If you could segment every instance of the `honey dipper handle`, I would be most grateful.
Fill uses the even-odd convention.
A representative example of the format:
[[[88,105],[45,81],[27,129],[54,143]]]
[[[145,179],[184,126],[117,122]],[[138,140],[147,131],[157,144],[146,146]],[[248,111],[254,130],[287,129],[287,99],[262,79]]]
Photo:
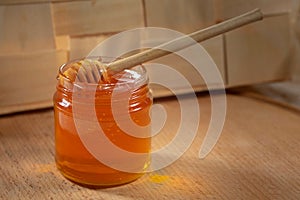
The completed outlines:
[[[263,15],[259,9],[255,9],[251,11],[241,15],[222,22],[211,26],[207,28],[194,32],[188,35],[183,36],[162,44],[154,48],[150,49],[144,51],[108,64],[108,70],[114,73],[116,73],[128,68],[130,68],[139,64],[158,58],[185,48],[196,43],[194,42],[201,42],[208,39],[229,31],[250,23],[263,19]],[[161,50],[163,49],[167,49],[170,51]],[[193,41],[190,38],[194,39],[195,41]]]

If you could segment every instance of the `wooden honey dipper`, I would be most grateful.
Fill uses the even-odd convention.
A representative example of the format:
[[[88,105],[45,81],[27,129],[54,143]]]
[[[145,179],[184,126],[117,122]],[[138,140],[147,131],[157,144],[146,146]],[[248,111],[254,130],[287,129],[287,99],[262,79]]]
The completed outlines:
[[[109,77],[108,74],[112,75],[127,69],[151,60],[158,58],[185,48],[194,44],[195,44],[195,41],[200,42],[237,28],[251,23],[263,19],[263,15],[260,9],[255,9],[251,11],[230,19],[201,30],[199,30],[188,35],[183,36],[162,44],[154,48],[150,49],[144,51],[122,59],[117,60],[108,64],[104,64],[99,61],[86,59],[79,61],[63,74],[68,77],[72,74],[72,77],[78,76],[77,77],[80,82],[94,83],[98,83],[100,80],[105,81],[109,81]],[[167,48],[169,51],[162,50]],[[192,38],[193,40],[189,39]]]

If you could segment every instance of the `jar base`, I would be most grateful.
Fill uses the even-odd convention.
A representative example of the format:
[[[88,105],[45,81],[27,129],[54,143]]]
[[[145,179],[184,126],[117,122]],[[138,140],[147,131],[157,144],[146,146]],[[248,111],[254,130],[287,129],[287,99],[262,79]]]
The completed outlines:
[[[92,173],[85,173],[74,170],[64,166],[59,166],[61,165],[57,164],[56,165],[61,174],[66,178],[72,182],[78,185],[89,188],[96,189],[112,187],[120,186],[126,184],[130,183],[138,179],[144,175],[144,173],[130,173],[118,171],[115,173],[96,173],[98,174]]]

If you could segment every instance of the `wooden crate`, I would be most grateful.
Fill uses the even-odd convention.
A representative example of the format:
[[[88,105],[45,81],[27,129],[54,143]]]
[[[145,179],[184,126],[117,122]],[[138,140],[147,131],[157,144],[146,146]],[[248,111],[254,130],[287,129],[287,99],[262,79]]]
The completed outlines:
[[[264,20],[230,32],[225,34],[227,59],[228,79],[228,86],[247,85],[257,83],[268,82],[278,80],[284,80],[290,77],[289,61],[290,59],[290,40],[289,17],[287,13],[282,15],[274,16],[265,18]]]
[[[215,23],[214,9],[214,5],[213,1],[209,0],[191,0],[187,1],[177,0],[145,0],[146,17],[146,22],[147,26],[154,27],[162,27],[167,28],[185,33],[189,33],[200,29],[206,27]]]
[[[151,26],[173,29],[184,33],[188,33],[208,26],[240,14],[255,7],[261,7],[266,17],[264,21],[243,27],[220,36],[201,43],[216,63],[226,86],[230,87],[287,79],[290,73],[288,61],[290,57],[289,49],[290,35],[289,13],[292,6],[291,1],[273,0],[255,0],[247,2],[240,0],[192,0],[188,1],[176,0],[116,0],[112,1],[106,0],[88,0],[84,1],[62,0],[1,0],[0,5],[0,75],[8,78],[2,79],[0,88],[2,95],[0,101],[1,113],[13,112],[33,108],[50,106],[53,90],[48,88],[55,88],[55,78],[59,65],[69,60],[84,57],[100,42],[112,35],[125,30],[140,27]],[[201,76],[192,69],[187,70],[188,63],[172,55],[154,61],[169,65],[184,75],[190,82],[193,88],[197,91],[208,89]],[[154,87],[154,93],[155,97],[170,95],[166,88]],[[155,70],[149,69],[150,75],[168,77],[168,74],[158,74]],[[19,82],[15,82],[14,72],[18,73]],[[41,79],[43,72],[47,75],[46,79]],[[176,87],[182,92],[185,88]],[[35,76],[34,71],[38,72],[39,76]],[[22,77],[19,71],[25,72]],[[49,102],[44,105],[39,102]],[[31,107],[27,105],[39,105]]]
[[[143,12],[142,7],[142,1],[130,0],[122,1],[124,0],[116,0],[112,1],[108,0],[99,0],[95,1],[76,1],[53,3],[53,19],[55,30],[57,35],[67,35],[76,36],[80,35],[93,34],[117,32],[137,27],[144,26]]]
[[[52,22],[51,7],[50,3],[43,3],[41,4],[24,4],[10,5],[0,6],[0,55],[14,54],[19,53],[36,51],[53,50],[55,49],[54,31],[53,32]]]
[[[78,37],[71,37],[70,40],[70,60],[82,58],[86,56],[100,43],[104,40],[108,38],[111,35],[98,35],[96,36]]]
[[[42,108],[52,106],[52,98],[55,91],[56,81],[55,77],[57,76],[58,66],[67,61],[67,52],[62,50],[52,50],[43,52],[0,56],[0,61],[1,65],[0,70],[0,78],[1,82],[0,87],[0,114],[4,114],[14,112],[32,109]]]
[[[221,21],[241,14],[244,12],[246,12],[256,8],[260,8],[264,14],[265,16],[269,16],[281,14],[286,14],[290,12],[293,4],[292,3],[293,0],[251,0],[247,1],[243,0],[213,0],[214,2],[215,15],[217,19]]]
[[[157,63],[172,67],[174,69],[182,75],[189,83],[195,91],[200,91],[207,90],[207,84],[211,86],[216,89],[221,87],[220,83],[216,82],[212,82],[215,80],[206,80],[209,82],[206,84],[202,76],[206,74],[201,70],[210,70],[209,67],[211,67],[210,58],[214,61],[220,73],[221,78],[226,81],[226,78],[224,62],[225,62],[224,57],[223,36],[219,36],[200,43],[204,49],[204,50],[208,52],[208,56],[200,52],[187,52],[190,53],[194,53],[200,61],[202,65],[200,70],[200,73],[195,69],[193,65],[184,59],[174,54],[170,54],[164,57],[153,60],[151,63]],[[175,89],[173,90],[179,93],[186,93],[187,91],[186,85],[181,85],[182,82],[178,82],[178,77],[174,77],[170,76],[168,71],[164,73],[157,73],[158,70],[150,65],[147,69],[150,75],[150,80],[163,80],[169,83],[173,83],[170,86]],[[172,92],[168,88],[155,84],[151,85],[154,97],[159,97],[172,95]]]

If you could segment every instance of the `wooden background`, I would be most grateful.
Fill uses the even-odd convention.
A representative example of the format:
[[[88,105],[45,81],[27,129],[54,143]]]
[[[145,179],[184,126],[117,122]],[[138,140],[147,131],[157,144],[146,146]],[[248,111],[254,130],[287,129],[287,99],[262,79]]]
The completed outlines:
[[[292,28],[290,14],[296,0],[254,0],[247,2],[243,0],[191,0],[187,1],[179,0],[85,0],[81,1],[57,0],[0,0],[0,114],[52,106],[52,96],[55,90],[58,67],[69,60],[86,56],[97,44],[110,36],[125,30],[141,27],[163,27],[187,33],[209,26],[257,7],[262,9],[265,15],[265,20],[244,27],[209,40],[202,43],[217,65],[226,86],[231,87],[272,81],[285,80],[292,75],[290,60],[293,54],[291,53],[293,41],[291,37]],[[190,81],[192,86],[197,90],[205,90],[206,86],[200,75],[196,75],[190,66],[183,62],[177,57],[172,54],[164,58],[154,61],[166,64],[180,70]],[[153,89],[155,97],[169,95],[165,88],[157,87]]]

